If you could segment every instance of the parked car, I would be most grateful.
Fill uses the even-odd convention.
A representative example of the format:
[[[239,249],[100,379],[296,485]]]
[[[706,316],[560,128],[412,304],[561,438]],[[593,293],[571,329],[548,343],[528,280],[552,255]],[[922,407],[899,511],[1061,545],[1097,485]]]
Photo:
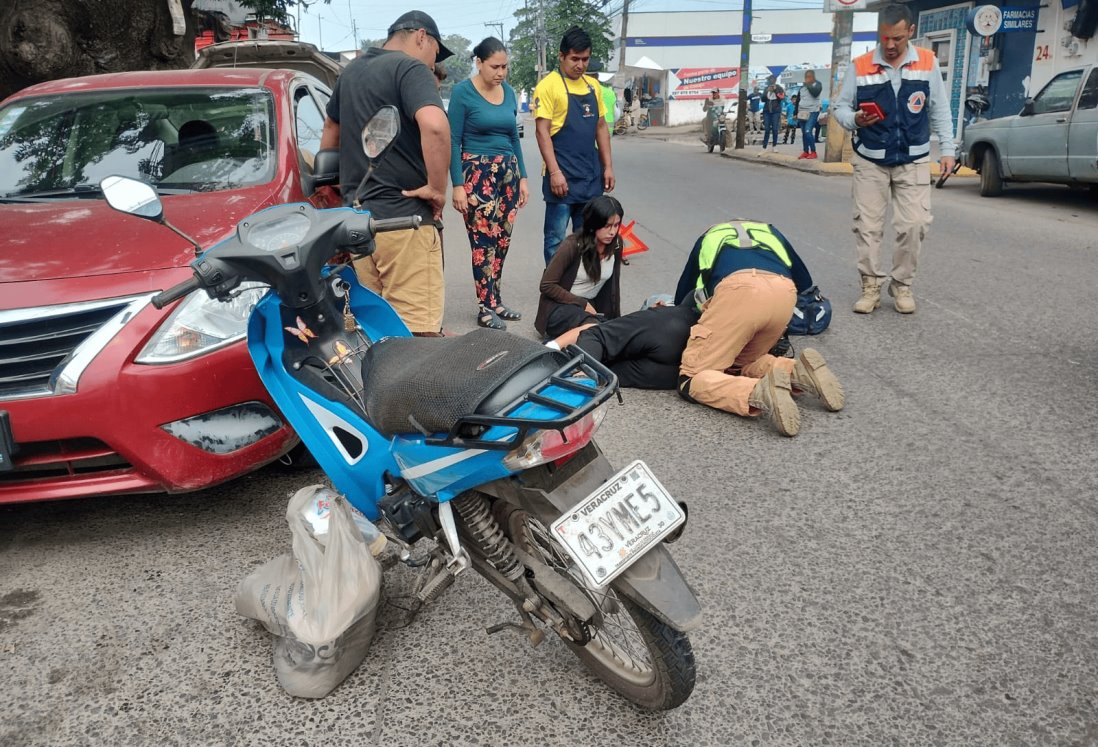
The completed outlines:
[[[1007,181],[1032,181],[1091,186],[1092,191],[1098,192],[1098,67],[1089,65],[1060,73],[1047,83],[1036,96],[1027,100],[1020,115],[976,122],[966,125],[963,134],[965,164],[981,172],[980,193],[985,196],[998,196]]]
[[[229,234],[243,217],[268,206],[307,199],[320,206],[337,206],[333,177],[321,180],[311,174],[330,90],[315,77],[298,71],[243,68],[121,73],[54,81],[32,86],[0,102],[0,396],[1,428],[0,453],[0,503],[82,497],[97,494],[197,490],[241,475],[283,456],[297,441],[259,381],[242,342],[248,310],[263,290],[244,289],[234,304],[219,304],[198,293],[159,312],[149,302],[153,294],[190,276],[196,247],[163,226],[131,219],[107,207],[97,186],[105,176],[117,174],[143,179],[158,189],[173,224],[206,248]]]

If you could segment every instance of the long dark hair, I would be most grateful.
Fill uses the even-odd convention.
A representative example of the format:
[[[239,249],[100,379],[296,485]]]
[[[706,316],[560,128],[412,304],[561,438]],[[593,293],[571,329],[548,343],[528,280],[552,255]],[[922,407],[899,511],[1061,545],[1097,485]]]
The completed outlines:
[[[623,207],[617,199],[607,194],[592,199],[585,204],[582,213],[583,222],[582,227],[577,233],[577,246],[584,269],[592,282],[598,282],[601,276],[601,261],[598,254],[596,231],[605,227],[613,216],[624,218]],[[615,254],[621,249],[622,241],[619,233],[609,247],[610,253]]]
[[[507,53],[507,48],[498,38],[490,36],[482,40],[473,50],[473,57],[479,60],[483,63],[495,54],[499,52]]]

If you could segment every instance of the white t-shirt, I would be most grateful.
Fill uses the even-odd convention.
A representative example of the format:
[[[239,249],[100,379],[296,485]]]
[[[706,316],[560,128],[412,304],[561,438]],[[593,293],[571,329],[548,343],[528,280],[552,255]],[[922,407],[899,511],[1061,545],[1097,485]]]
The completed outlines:
[[[612,275],[614,267],[614,254],[610,253],[601,263],[601,271],[599,280],[593,283],[581,261],[571,292],[575,295],[588,299],[594,299]]]

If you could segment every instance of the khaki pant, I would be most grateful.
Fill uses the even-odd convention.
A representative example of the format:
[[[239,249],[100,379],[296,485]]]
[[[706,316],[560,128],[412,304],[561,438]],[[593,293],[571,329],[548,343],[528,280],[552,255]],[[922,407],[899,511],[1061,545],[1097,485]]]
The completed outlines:
[[[712,297],[703,305],[701,318],[692,328],[681,362],[680,374],[691,378],[688,395],[697,402],[742,416],[755,415],[747,402],[757,382],[774,367],[792,372],[794,359],[773,357],[768,352],[780,338],[790,321],[796,301],[796,288],[789,278],[759,270],[744,270],[732,274],[719,283]],[[726,373],[727,369],[738,371],[737,375]]]
[[[895,283],[909,286],[913,283],[922,243],[932,219],[930,208],[930,166],[928,162],[889,167],[882,167],[855,154],[853,161],[853,228],[857,257],[857,267],[860,275],[881,278],[887,277],[882,270],[879,257],[883,237],[886,211],[891,202],[893,209],[893,225],[896,235],[890,276]]]
[[[370,256],[354,261],[357,278],[366,287],[382,296],[391,305],[411,331],[436,333],[441,330],[444,311],[444,277],[440,234],[433,225],[424,225],[418,229],[380,233],[375,237],[376,251]]]

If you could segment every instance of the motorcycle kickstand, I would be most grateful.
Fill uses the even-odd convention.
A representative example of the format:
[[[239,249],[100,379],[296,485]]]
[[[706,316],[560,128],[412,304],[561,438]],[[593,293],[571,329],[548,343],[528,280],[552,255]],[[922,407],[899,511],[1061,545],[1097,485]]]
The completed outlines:
[[[513,629],[524,634],[532,647],[537,647],[543,642],[545,635],[543,631],[535,625],[529,613],[520,610],[519,613],[522,619],[522,623],[508,622],[500,623],[486,628],[486,634],[492,635],[507,629]]]

